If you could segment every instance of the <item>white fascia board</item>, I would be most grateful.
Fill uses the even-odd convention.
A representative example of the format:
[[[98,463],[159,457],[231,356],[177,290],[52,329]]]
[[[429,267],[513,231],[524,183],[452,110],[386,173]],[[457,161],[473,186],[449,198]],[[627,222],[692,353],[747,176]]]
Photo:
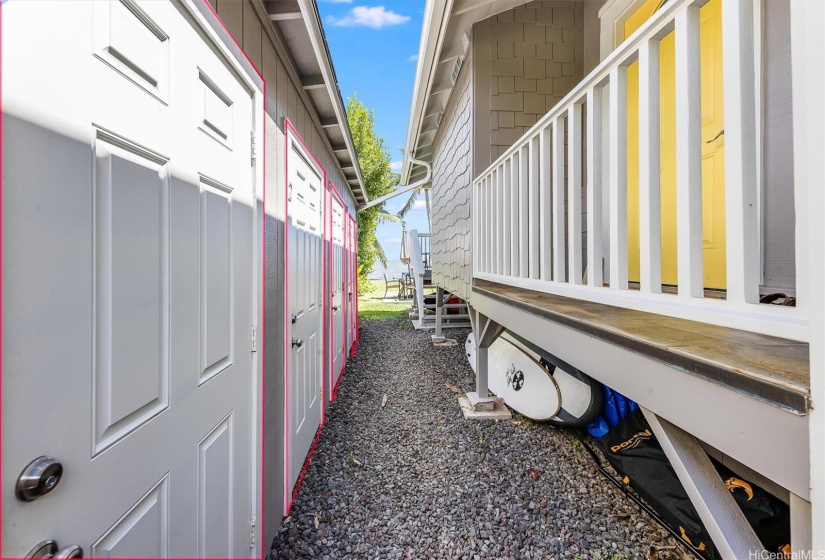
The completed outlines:
[[[346,186],[354,200],[362,199],[362,205],[369,202],[359,162],[349,128],[345,109],[343,105],[337,83],[327,51],[326,44],[315,4],[312,0],[298,0],[301,11],[305,15],[304,19],[313,50],[320,67],[321,75],[326,85],[326,89],[332,104],[343,135],[347,151],[352,161],[361,190],[361,196],[357,198],[347,181]]]
[[[435,72],[454,0],[428,0],[425,9],[416,68],[416,74],[411,105],[401,177],[401,184],[409,183],[412,166],[410,159],[418,137],[423,119],[423,112],[432,87]]]

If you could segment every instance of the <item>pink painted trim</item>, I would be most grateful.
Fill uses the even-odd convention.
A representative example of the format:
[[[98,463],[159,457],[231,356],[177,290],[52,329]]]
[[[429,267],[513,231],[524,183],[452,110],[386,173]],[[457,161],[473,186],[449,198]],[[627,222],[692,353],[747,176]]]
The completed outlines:
[[[329,217],[331,257],[334,259],[334,243],[332,237],[332,196],[335,196],[341,204],[343,210],[346,210],[346,206],[342,197],[332,181],[329,181],[330,196]],[[330,332],[329,355],[329,379],[330,387],[334,387],[336,384],[334,372],[334,325],[331,317],[329,328]],[[346,334],[346,314],[342,312],[343,328],[343,333]],[[346,353],[346,339],[342,340],[342,349],[345,356]],[[332,391],[330,395],[330,402],[334,401],[336,391]],[[331,273],[332,282],[334,282],[334,264]],[[343,242],[346,247],[346,230],[345,228]],[[345,279],[342,271],[342,283],[345,284]],[[342,286],[342,298],[343,300],[343,285]],[[332,305],[331,299],[328,305]],[[342,258],[346,255],[345,250]],[[344,263],[342,261],[342,269]],[[346,229],[346,222],[344,226]]]

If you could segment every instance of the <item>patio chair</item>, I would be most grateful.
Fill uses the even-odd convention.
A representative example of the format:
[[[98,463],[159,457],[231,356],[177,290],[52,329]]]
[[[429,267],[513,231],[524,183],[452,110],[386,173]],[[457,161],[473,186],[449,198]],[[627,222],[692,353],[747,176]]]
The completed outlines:
[[[396,278],[391,279],[387,277],[386,273],[384,273],[385,288],[384,299],[386,299],[388,292],[392,289],[396,290],[396,298],[399,296],[402,288],[402,285],[400,280]]]

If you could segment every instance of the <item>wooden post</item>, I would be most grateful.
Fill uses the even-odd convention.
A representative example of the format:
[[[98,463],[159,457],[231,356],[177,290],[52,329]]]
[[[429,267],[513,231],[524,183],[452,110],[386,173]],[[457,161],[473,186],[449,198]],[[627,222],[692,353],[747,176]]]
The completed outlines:
[[[586,132],[587,152],[587,267],[588,285],[603,287],[602,240],[602,112],[602,91],[600,87],[594,86],[587,94],[587,128]]]
[[[703,285],[702,206],[702,191],[700,75],[699,8],[686,6],[676,15],[675,46],[676,133],[676,155],[678,294],[685,297],[699,298],[704,297]]]
[[[661,293],[661,223],[660,200],[660,113],[659,70],[659,41],[650,40],[642,44],[639,53],[639,204],[640,240],[640,290],[646,293]]]
[[[558,282],[566,282],[565,237],[565,207],[564,203],[565,183],[564,138],[564,119],[560,117],[553,120],[553,156],[552,161],[553,171],[552,175],[553,181],[552,189],[553,225],[552,241],[553,245],[553,281]]]
[[[797,281],[800,306],[807,312],[810,322],[810,391],[812,403],[825,403],[825,290],[820,283],[825,276],[825,179],[825,163],[822,156],[825,151],[825,106],[821,95],[825,88],[825,45],[825,2],[790,2],[793,112],[794,174],[796,219]],[[825,551],[825,480],[822,474],[825,470],[825,407],[815,406],[808,411],[810,453],[810,493],[812,538],[811,548],[815,555]]]
[[[435,337],[439,339],[442,338],[442,318],[444,301],[444,292],[443,288],[439,286],[436,290],[436,307],[435,330]]]
[[[582,207],[581,203],[582,191],[581,171],[582,155],[582,104],[575,103],[567,111],[568,164],[567,168],[568,182],[568,230],[569,282],[575,284],[582,284]]]
[[[610,289],[628,289],[627,228],[627,67],[617,66],[610,71],[609,122],[609,138],[610,142],[609,157],[610,264]]]

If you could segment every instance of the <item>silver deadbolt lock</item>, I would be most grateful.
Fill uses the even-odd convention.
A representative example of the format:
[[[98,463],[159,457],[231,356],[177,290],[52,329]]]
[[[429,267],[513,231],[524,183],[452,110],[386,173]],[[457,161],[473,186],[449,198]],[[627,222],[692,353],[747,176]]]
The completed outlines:
[[[26,558],[83,558],[83,549],[77,545],[72,545],[59,549],[55,540],[45,540],[38,544],[27,554]]]
[[[51,456],[40,456],[27,465],[18,477],[15,489],[15,495],[20,501],[27,502],[32,501],[52,491],[57,485],[62,477],[63,469],[61,463]]]

